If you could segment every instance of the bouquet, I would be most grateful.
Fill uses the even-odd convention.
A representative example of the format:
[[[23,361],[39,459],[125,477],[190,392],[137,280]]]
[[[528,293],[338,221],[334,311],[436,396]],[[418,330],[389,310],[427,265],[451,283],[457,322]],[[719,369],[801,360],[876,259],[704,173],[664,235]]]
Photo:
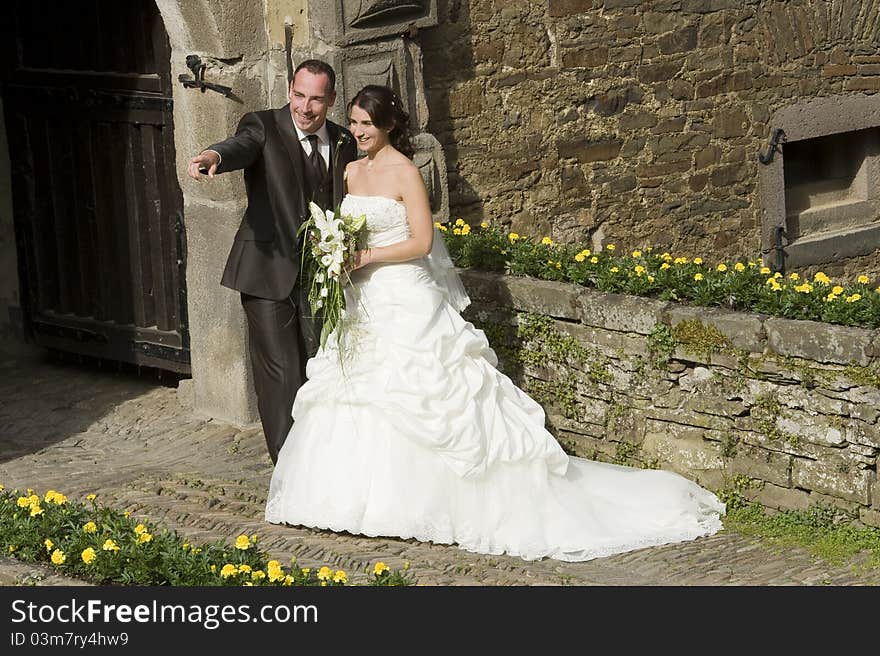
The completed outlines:
[[[299,232],[306,235],[301,257],[301,274],[309,283],[309,302],[313,317],[322,316],[320,343],[323,349],[328,337],[340,322],[346,307],[346,303],[343,288],[348,281],[348,268],[353,260],[355,251],[365,245],[366,235],[366,216],[339,215],[339,211],[323,210],[313,202],[309,202],[310,218],[302,224]]]

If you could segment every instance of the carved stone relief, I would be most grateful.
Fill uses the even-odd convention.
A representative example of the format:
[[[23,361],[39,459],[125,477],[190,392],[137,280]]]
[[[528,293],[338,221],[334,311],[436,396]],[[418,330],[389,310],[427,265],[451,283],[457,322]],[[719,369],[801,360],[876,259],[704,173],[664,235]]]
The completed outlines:
[[[336,0],[336,42],[341,45],[365,41],[387,36],[406,33],[411,27],[422,28],[437,25],[437,0]]]

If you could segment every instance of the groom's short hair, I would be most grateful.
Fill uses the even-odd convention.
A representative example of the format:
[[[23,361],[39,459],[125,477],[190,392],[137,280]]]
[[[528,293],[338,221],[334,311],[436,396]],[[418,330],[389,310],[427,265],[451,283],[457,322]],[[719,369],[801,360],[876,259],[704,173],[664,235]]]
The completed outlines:
[[[298,64],[293,73],[294,78],[300,70],[304,69],[315,75],[324,74],[328,77],[329,83],[329,90],[332,91],[335,89],[336,75],[334,70],[331,65],[321,60],[315,59],[307,59]]]

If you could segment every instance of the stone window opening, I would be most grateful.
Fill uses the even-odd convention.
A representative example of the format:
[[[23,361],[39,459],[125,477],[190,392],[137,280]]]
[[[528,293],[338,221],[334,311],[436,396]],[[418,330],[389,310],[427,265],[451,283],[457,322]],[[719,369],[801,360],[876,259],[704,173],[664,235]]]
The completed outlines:
[[[880,98],[872,96],[822,98],[789,106],[777,112],[771,120],[771,129],[783,128],[786,138],[773,160],[760,170],[763,209],[762,248],[770,266],[782,270],[835,262],[846,258],[870,254],[880,247]],[[780,229],[783,236],[784,257],[781,262],[774,256]]]

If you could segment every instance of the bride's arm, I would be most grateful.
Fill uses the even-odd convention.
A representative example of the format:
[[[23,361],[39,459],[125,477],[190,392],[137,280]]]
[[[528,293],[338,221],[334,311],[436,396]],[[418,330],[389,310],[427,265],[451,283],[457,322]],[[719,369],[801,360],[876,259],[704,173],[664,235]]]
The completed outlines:
[[[402,168],[401,177],[402,186],[401,193],[406,210],[410,233],[409,239],[386,246],[371,248],[356,253],[355,268],[378,262],[403,262],[425,256],[431,251],[434,233],[433,220],[426,188],[417,167],[411,163]]]

